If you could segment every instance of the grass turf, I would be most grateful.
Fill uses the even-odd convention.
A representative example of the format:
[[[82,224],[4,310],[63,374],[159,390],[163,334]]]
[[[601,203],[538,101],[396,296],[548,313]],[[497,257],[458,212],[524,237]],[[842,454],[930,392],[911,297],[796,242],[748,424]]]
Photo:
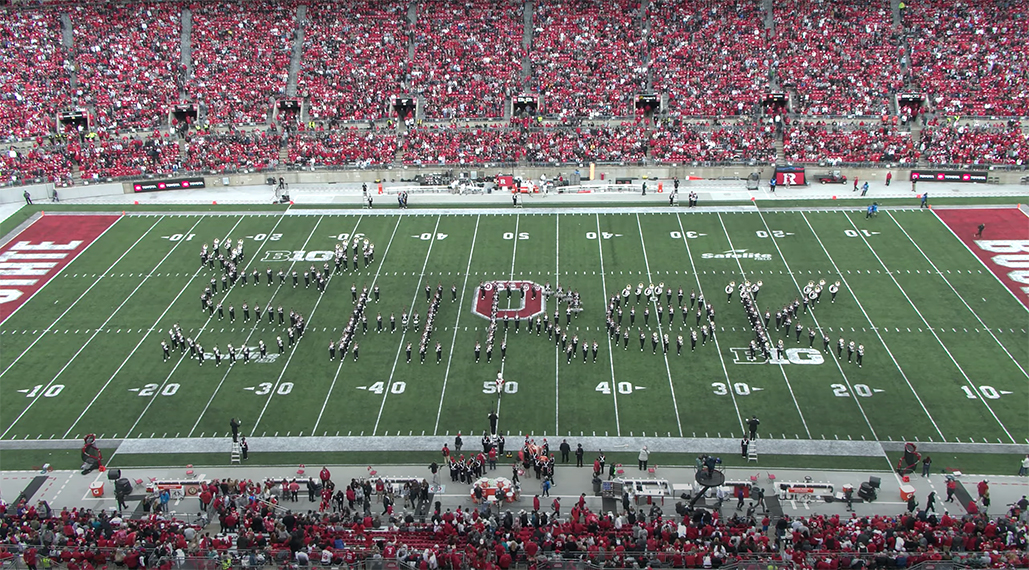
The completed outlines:
[[[243,417],[245,433],[256,435],[439,435],[479,432],[496,400],[491,381],[502,366],[508,382],[501,405],[501,429],[510,433],[741,437],[743,420],[754,413],[762,419],[761,433],[775,437],[1024,443],[1028,429],[1026,369],[1029,364],[1024,310],[930,212],[901,211],[866,222],[859,213],[813,212],[556,215],[526,212],[520,215],[408,215],[363,217],[358,212],[330,216],[232,215],[126,216],[0,328],[4,396],[0,402],[3,439],[72,438],[92,432],[105,437],[208,437],[226,432],[229,416]],[[585,306],[570,328],[583,339],[600,343],[598,362],[583,364],[580,351],[569,365],[551,340],[511,328],[506,362],[474,363],[471,347],[484,339],[487,321],[469,311],[479,281],[513,277],[577,289]],[[846,281],[835,304],[825,295],[812,316],[802,314],[799,322],[866,345],[865,367],[807,353],[806,327],[799,346],[791,333],[785,347],[801,350],[790,365],[735,364],[751,336],[739,301],[726,302],[725,285],[745,278],[763,282],[758,304],[772,311],[795,298],[807,280]],[[677,287],[702,290],[717,309],[718,338],[692,353],[680,313],[671,325],[650,318],[644,351],[637,340],[646,300],[639,302],[629,350],[610,344],[604,332],[604,299],[640,282]],[[298,345],[270,363],[216,367],[177,357],[162,363],[159,344],[176,321],[208,349],[264,340],[273,353],[279,325],[242,323],[243,300],[298,310],[308,318],[308,332]],[[329,251],[341,236],[361,233],[376,245],[376,262],[369,268],[333,277],[326,291],[264,284],[264,267],[289,268],[290,262],[261,261],[272,251]],[[246,240],[250,269],[262,270],[261,285],[237,286],[219,300],[236,305],[237,322],[209,320],[197,297],[216,271],[198,268],[199,244],[228,235]],[[415,310],[425,316],[424,286],[444,286],[444,299],[425,364],[407,363],[402,348],[419,335],[375,331],[375,315]],[[338,338],[352,308],[349,287],[374,284],[382,288],[382,302],[368,306],[370,333],[359,336],[361,361],[328,362],[327,343]],[[671,333],[671,354],[651,354],[650,331]],[[990,386],[998,398],[969,398],[964,387]],[[764,256],[739,259],[711,257],[735,249]],[[675,356],[675,335],[687,337],[683,356]],[[433,346],[442,341],[444,361],[437,366]],[[460,302],[450,303],[450,284],[458,285]],[[996,333],[996,340],[984,332],[980,319]],[[937,275],[923,253],[945,274]]]

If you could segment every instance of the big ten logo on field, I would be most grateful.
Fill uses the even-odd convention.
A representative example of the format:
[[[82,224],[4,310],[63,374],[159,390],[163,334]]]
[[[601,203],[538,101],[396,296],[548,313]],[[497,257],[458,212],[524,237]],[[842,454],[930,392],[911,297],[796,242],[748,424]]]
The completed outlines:
[[[735,364],[773,364],[786,365],[790,364],[809,365],[814,365],[821,364],[825,361],[822,355],[817,349],[809,348],[787,348],[784,352],[784,358],[779,358],[776,351],[773,349],[770,358],[766,360],[759,354],[752,359],[749,354],[749,348],[743,347],[734,347],[730,348],[733,354]]]
[[[324,250],[307,251],[301,250],[293,251],[271,250],[264,252],[264,255],[260,262],[326,262],[334,260],[334,251]]]
[[[1021,287],[1022,292],[1029,294],[1029,240],[975,240],[974,242],[977,247],[985,252],[993,254],[989,259],[992,263],[1004,268],[1013,270],[1006,273],[1007,277],[1014,282],[1027,286]]]
[[[546,311],[544,288],[533,281],[508,281],[488,282],[476,288],[476,301],[473,306],[473,313],[490,320],[494,297],[500,295],[497,313],[497,319],[501,320],[507,317],[513,319],[530,319]]]

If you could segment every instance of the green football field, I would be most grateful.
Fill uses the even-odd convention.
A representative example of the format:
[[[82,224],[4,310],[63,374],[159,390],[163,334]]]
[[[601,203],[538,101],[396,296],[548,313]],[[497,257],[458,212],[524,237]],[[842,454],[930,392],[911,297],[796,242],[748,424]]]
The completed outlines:
[[[757,414],[763,438],[1026,443],[1029,435],[1029,341],[1026,310],[931,211],[889,210],[867,221],[863,212],[824,210],[648,213],[587,211],[567,213],[385,212],[210,214],[125,215],[0,326],[0,439],[32,439],[197,437],[225,436],[230,416],[242,418],[244,434],[256,436],[364,435],[441,435],[483,431],[487,413],[498,405],[497,371],[507,380],[499,399],[501,431],[552,435],[741,437],[745,420]],[[596,361],[578,351],[570,362],[556,342],[510,323],[506,360],[474,360],[473,346],[484,341],[489,320],[472,312],[480,283],[513,279],[579,291],[584,309],[570,320],[569,336],[600,345]],[[781,361],[748,360],[745,348],[753,336],[737,294],[727,301],[726,285],[746,280],[762,283],[757,303],[772,313],[797,297],[808,281],[842,282],[834,304],[828,293],[798,320],[805,328],[799,344],[791,329]],[[236,285],[215,300],[237,307],[235,323],[201,310],[200,293],[222,270],[199,266],[200,245],[228,237],[245,240],[247,273],[260,270],[261,284]],[[367,268],[331,275],[326,291],[264,281],[265,269],[302,272],[341,241],[357,237],[375,244],[375,261]],[[160,345],[176,322],[208,351],[267,342],[270,357],[246,365],[197,361],[176,351],[164,362]],[[691,352],[696,309],[668,323],[668,297],[635,299],[639,283],[684,290],[686,305],[693,289],[715,307],[717,333]],[[381,289],[381,301],[368,304],[369,331],[357,334],[361,358],[329,361],[328,343],[338,339],[353,309],[351,286]],[[307,318],[307,334],[280,356],[274,342],[286,329],[265,319],[242,322],[242,302],[291,308]],[[416,355],[420,332],[400,328],[401,312],[426,314],[425,286],[445,290],[424,365]],[[633,331],[627,349],[605,333],[605,303],[628,286],[632,289],[621,325]],[[835,357],[838,338],[865,346],[864,366]],[[650,334],[670,334],[670,352],[652,351]],[[500,308],[521,303],[518,294],[500,300]],[[822,350],[821,331],[833,339],[829,354]],[[375,314],[382,313],[386,331],[376,333]],[[389,314],[397,315],[398,332],[389,333]],[[416,349],[410,364],[403,351],[409,341]],[[443,343],[443,360],[437,365],[435,342]],[[686,339],[681,356],[675,351],[678,334]],[[809,349],[808,327],[820,332]],[[638,313],[630,328],[629,307]],[[639,331],[648,337],[640,351]],[[544,303],[552,316],[554,299]]]

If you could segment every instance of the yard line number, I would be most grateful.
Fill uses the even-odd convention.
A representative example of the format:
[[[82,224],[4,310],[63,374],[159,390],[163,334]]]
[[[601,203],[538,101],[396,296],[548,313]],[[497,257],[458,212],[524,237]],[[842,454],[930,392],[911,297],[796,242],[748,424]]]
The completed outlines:
[[[483,381],[483,394],[495,394],[499,391],[496,381]],[[517,393],[519,386],[517,381],[505,381],[503,384],[503,393],[511,394]]]
[[[150,383],[141,388],[130,389],[129,391],[137,392],[137,395],[143,397],[150,397],[156,394],[163,396],[171,396],[175,395],[180,387],[180,384],[176,383],[168,383],[162,390],[157,383]]]
[[[731,388],[734,393],[739,396],[749,396],[754,392],[763,390],[763,388],[753,388],[749,386],[749,384],[742,382],[736,382],[731,385]],[[720,382],[714,382],[711,385],[714,390],[714,394],[721,396],[729,395],[729,387],[726,383]]]
[[[53,384],[43,392],[44,385],[35,385],[30,391],[29,389],[17,390],[25,394],[27,398],[34,398],[42,392],[42,396],[50,398],[55,397],[61,393],[66,386],[62,384]]]
[[[615,388],[619,394],[626,395],[631,394],[637,390],[644,390],[645,387],[633,385],[631,382],[624,381],[615,383]],[[595,388],[596,391],[609,396],[612,392],[612,383],[608,382],[599,382]]]
[[[864,398],[872,397],[874,393],[882,392],[885,390],[878,389],[874,389],[865,384],[853,384],[853,392],[858,396]],[[850,394],[846,385],[837,383],[830,386],[833,390],[833,394],[837,397],[849,398]]]
[[[687,239],[696,239],[707,234],[700,233],[695,231],[686,231],[685,233],[678,231],[670,231],[670,237],[677,240],[682,239],[684,235]]]
[[[529,232],[520,232],[516,235],[518,240],[529,240]],[[515,234],[512,232],[505,232],[502,236],[504,240],[511,240],[515,239]]]
[[[998,399],[1003,395],[1008,395],[1014,393],[1009,391],[999,390],[989,385],[979,385],[979,391],[984,398],[992,400]],[[968,399],[978,399],[972,388],[968,386],[960,386]]]
[[[860,230],[860,234],[858,230],[850,229],[845,229],[844,234],[848,237],[854,238],[855,237],[859,237],[859,235],[862,235],[866,237],[869,237],[880,234],[880,232],[873,232],[866,229]]]

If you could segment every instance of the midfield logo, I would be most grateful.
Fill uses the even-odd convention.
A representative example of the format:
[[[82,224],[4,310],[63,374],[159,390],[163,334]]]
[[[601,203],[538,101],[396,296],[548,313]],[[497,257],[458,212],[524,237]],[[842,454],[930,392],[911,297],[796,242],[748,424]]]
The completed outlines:
[[[761,253],[752,253],[745,249],[733,249],[720,253],[706,253],[702,254],[702,259],[751,259],[761,261],[769,261],[773,258],[771,254]]]

